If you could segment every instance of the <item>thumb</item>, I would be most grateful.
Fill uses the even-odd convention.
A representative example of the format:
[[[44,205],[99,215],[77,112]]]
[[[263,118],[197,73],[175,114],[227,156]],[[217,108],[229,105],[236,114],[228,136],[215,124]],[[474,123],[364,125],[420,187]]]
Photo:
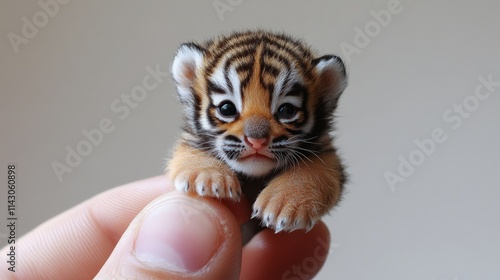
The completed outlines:
[[[239,225],[232,213],[221,203],[214,200],[198,197],[191,197],[185,194],[174,191],[166,194],[158,198],[145,207],[129,226],[95,279],[238,279],[241,266],[241,235]]]

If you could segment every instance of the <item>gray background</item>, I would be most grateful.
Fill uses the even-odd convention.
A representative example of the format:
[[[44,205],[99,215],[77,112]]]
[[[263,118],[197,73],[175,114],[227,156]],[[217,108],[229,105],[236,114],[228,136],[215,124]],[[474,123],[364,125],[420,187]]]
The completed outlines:
[[[471,101],[481,76],[500,81],[499,1],[419,1],[401,0],[401,13],[392,15],[391,21],[355,53],[349,55],[342,51],[342,44],[355,46],[356,26],[363,30],[375,20],[371,12],[387,9],[388,0],[340,1],[218,1],[232,7],[219,16],[212,1],[115,1],[75,1],[59,6],[59,11],[15,52],[8,38],[9,31],[21,35],[24,16],[30,20],[41,8],[36,1],[3,1],[0,5],[0,147],[1,185],[0,217],[6,221],[6,163],[16,163],[18,171],[18,201],[19,233],[25,233],[47,219],[110,187],[162,173],[165,158],[179,134],[181,108],[176,99],[172,82],[167,78],[122,120],[109,106],[122,95],[130,95],[132,88],[141,84],[148,66],[168,71],[176,48],[181,42],[206,39],[221,32],[242,28],[259,27],[286,32],[302,37],[322,53],[336,53],[348,61],[350,85],[342,97],[338,112],[337,146],[348,165],[350,179],[344,201],[326,220],[332,234],[332,251],[318,279],[424,279],[491,280],[500,278],[500,190],[498,180],[500,126],[500,86],[486,100],[481,100],[467,118],[450,113],[462,121],[461,126],[453,130],[454,123],[442,117],[455,105]],[[55,161],[64,164],[68,145],[73,149],[86,138],[81,131],[96,129],[103,118],[109,118],[116,128],[75,167],[59,181],[51,165]],[[391,189],[384,177],[385,172],[398,173],[399,156],[406,158],[418,148],[414,141],[430,137],[435,128],[442,128],[446,137],[411,175]],[[5,245],[5,228],[0,226],[0,245]]]

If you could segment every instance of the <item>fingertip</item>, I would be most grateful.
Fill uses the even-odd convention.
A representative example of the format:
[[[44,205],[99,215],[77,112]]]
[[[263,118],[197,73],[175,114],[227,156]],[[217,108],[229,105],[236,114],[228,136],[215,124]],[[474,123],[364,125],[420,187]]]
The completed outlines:
[[[239,225],[231,212],[223,205],[211,199],[190,196],[180,192],[174,191],[161,196],[146,207],[131,224],[127,229],[115,249],[99,274],[97,279],[104,279],[119,271],[122,276],[143,279],[237,279],[240,270],[241,256],[241,234],[239,230]]]

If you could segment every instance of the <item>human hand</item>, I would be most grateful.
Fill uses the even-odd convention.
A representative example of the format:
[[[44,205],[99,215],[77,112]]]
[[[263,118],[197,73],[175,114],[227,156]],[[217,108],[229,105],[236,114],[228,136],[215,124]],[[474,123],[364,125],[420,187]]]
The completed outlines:
[[[301,231],[275,234],[268,228],[260,232],[242,248],[240,225],[250,219],[250,205],[244,199],[241,203],[222,202],[212,199],[190,196],[175,191],[163,175],[118,187],[98,195],[51,219],[28,233],[16,242],[18,261],[15,272],[0,269],[0,279],[105,279],[306,279],[310,279],[320,270],[327,256],[330,242],[329,233],[324,223],[320,222],[308,233]],[[7,256],[7,246],[0,251],[0,256]]]

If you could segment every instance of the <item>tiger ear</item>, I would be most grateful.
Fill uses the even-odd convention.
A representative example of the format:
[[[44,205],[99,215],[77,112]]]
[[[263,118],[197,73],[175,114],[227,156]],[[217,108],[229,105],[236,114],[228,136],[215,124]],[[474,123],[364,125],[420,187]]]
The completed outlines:
[[[347,75],[345,66],[343,62],[339,57],[332,55],[327,55],[314,59],[312,62],[316,69],[319,75],[320,82],[319,87],[320,92],[324,95],[323,100],[326,104],[328,109],[335,109],[337,102],[340,96],[347,86]]]
[[[177,86],[177,91],[180,101],[184,103],[186,102],[193,101],[193,86],[198,72],[202,67],[204,56],[204,49],[193,43],[185,43],[180,46],[175,55],[172,66],[172,72],[173,78]]]

